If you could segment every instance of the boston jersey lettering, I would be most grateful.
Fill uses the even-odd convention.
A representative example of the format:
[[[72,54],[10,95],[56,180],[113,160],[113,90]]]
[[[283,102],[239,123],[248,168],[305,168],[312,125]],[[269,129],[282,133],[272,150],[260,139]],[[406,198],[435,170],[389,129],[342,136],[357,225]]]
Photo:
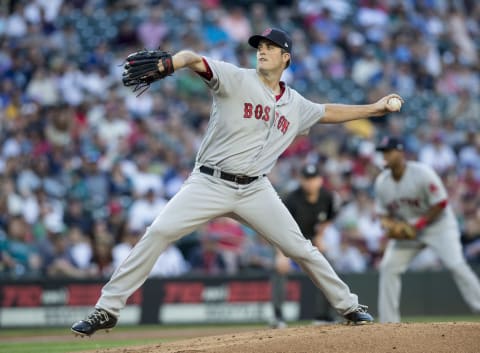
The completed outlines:
[[[270,121],[270,116],[271,108],[268,106],[263,106],[260,104],[254,106],[252,103],[244,103],[244,118],[247,119],[255,118],[257,120],[262,120],[267,122]],[[277,119],[275,121],[277,129],[281,131],[284,136],[288,129],[290,122],[286,118],[286,117],[282,115]]]

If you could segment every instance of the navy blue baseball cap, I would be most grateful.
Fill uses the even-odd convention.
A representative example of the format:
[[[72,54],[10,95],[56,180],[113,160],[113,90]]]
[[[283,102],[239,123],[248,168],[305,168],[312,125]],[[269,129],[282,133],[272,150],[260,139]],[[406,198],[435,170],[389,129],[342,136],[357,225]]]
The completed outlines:
[[[399,138],[386,136],[386,137],[382,138],[382,139],[378,145],[377,144],[376,150],[382,152],[384,151],[395,150],[393,149],[403,151],[404,149],[404,145],[402,141]]]
[[[311,178],[315,177],[320,176],[320,171],[316,165],[314,164],[308,164],[302,167],[301,174],[304,178]]]
[[[292,48],[292,41],[289,35],[284,31],[280,29],[274,28],[268,28],[263,31],[261,35],[254,35],[249,38],[248,42],[253,48],[258,48],[259,42],[264,39],[272,42],[287,52],[291,54]]]

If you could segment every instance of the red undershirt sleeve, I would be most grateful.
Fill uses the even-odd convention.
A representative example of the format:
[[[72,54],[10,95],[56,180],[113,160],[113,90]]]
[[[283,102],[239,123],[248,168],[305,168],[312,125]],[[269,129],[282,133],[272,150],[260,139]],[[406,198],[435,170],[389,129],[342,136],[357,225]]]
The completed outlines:
[[[206,68],[206,71],[204,72],[200,72],[196,71],[197,74],[206,80],[209,81],[212,79],[213,75],[212,71],[206,59],[202,57],[203,62]]]
[[[425,216],[421,216],[414,225],[415,228],[420,231],[421,230],[427,226],[429,222]],[[447,206],[449,200],[445,199],[436,204],[435,206],[439,206],[442,210],[443,209]]]
[[[449,201],[445,199],[445,200],[442,201],[438,203],[438,206],[442,207],[440,208],[445,208],[447,206],[448,202]]]

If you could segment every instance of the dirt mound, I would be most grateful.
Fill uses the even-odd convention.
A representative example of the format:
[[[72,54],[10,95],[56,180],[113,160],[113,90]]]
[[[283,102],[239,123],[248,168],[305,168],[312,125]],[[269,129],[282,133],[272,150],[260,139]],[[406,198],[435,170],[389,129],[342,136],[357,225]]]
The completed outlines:
[[[326,326],[303,326],[277,330],[267,329],[211,336],[197,337],[173,342],[127,348],[112,348],[105,350],[96,350],[97,353],[268,353],[391,353],[480,353],[480,323],[468,322],[450,323],[377,324],[361,326],[332,325]]]

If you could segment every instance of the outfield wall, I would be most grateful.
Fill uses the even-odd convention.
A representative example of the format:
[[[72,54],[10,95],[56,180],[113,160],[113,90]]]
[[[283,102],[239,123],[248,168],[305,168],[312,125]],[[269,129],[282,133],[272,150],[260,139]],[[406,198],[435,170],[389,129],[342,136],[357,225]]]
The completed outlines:
[[[270,302],[271,286],[268,274],[252,274],[243,276],[215,277],[190,276],[171,279],[150,279],[128,299],[127,306],[121,313],[120,323],[125,325],[162,323],[167,324],[224,323],[267,322],[272,319],[273,312]],[[67,326],[86,315],[95,304],[104,282],[97,281],[45,280],[28,281],[24,280],[1,280],[0,285],[0,327],[18,327]],[[402,314],[419,316],[428,315],[468,315],[470,312],[448,272],[409,272],[403,276]],[[328,304],[305,275],[296,274],[289,277],[284,312],[287,320],[307,320],[312,318],[315,306],[328,310]],[[368,305],[372,314],[377,315],[378,272],[340,275],[359,296],[361,303]],[[480,276],[480,266],[474,269]]]

